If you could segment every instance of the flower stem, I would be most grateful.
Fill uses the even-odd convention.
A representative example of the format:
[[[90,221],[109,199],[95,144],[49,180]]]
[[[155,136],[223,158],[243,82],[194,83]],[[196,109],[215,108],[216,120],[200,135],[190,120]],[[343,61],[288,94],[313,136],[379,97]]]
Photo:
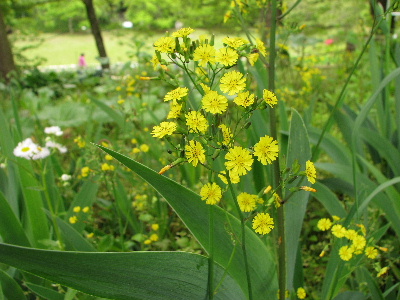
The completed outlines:
[[[277,225],[278,227],[278,272],[279,294],[279,299],[285,299],[286,283],[286,255],[285,232],[285,228],[284,205],[282,205],[277,209],[278,219]],[[269,78],[268,87],[273,93],[275,89],[275,67],[276,51],[275,47],[276,41],[277,9],[277,0],[272,0],[271,7],[271,17],[270,40],[269,47],[270,45],[269,68]],[[270,126],[271,134],[274,139],[278,139],[277,134],[277,120],[274,109],[270,109]],[[279,160],[276,160],[273,165],[273,177],[275,186],[279,184],[280,178],[280,169]],[[276,191],[280,198],[282,199],[282,188],[278,187]]]
[[[247,278],[248,294],[249,295],[248,299],[251,300],[253,299],[252,294],[252,290],[250,274],[246,248],[245,231],[245,220],[243,215],[240,209],[230,178],[229,172],[228,171],[226,176],[231,194],[238,214],[239,214],[241,223],[241,244],[243,255],[245,267],[246,277]]]
[[[212,300],[214,295],[214,289],[213,284],[214,276],[214,205],[209,205],[209,238],[210,248],[208,260],[208,292],[209,300]]]

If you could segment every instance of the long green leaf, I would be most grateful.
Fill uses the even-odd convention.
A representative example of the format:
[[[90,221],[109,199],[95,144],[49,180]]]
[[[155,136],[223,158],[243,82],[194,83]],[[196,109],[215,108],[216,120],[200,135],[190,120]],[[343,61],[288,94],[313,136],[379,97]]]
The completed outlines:
[[[86,293],[105,298],[125,300],[169,300],[206,299],[207,289],[208,259],[200,255],[182,252],[138,252],[124,253],[70,252],[42,250],[9,245],[0,243],[0,261],[7,264],[39,276]],[[214,299],[225,300],[244,300],[245,296],[235,281],[227,275],[216,294]],[[223,270],[219,265],[215,265],[216,277],[216,283],[220,280],[223,274]]]
[[[298,192],[291,197],[289,201],[285,205],[285,229],[287,256],[287,271],[288,269],[287,279],[288,289],[291,290],[294,286],[295,279],[302,277],[302,269],[298,270],[301,274],[295,274],[295,269],[300,235],[310,192]],[[311,153],[307,131],[303,121],[300,115],[296,110],[292,109],[292,115],[289,134],[287,157],[287,166],[291,167],[293,163],[297,160],[300,165],[305,169],[306,161],[310,159]],[[297,179],[292,184],[288,185],[288,188],[294,187],[299,185],[301,179]]]
[[[13,300],[26,300],[26,298],[19,284],[12,278],[6,273],[4,271],[0,270],[0,294],[2,290],[4,296],[8,299]]]
[[[151,185],[162,195],[175,211],[206,251],[210,250],[209,237],[209,206],[203,201],[201,201],[200,196],[172,180],[125,156],[104,147],[97,146],[139,175]],[[241,228],[240,227],[240,222],[237,218],[217,206],[214,210],[214,235],[218,242],[218,246],[214,250],[214,260],[223,267],[227,269],[228,274],[238,282],[246,295],[247,293],[247,282],[242,251],[239,245]],[[277,290],[276,271],[276,263],[271,253],[257,235],[252,230],[246,228],[246,243],[254,299],[269,299],[270,295],[275,295]],[[230,256],[235,251],[234,259],[230,262]]]
[[[36,294],[43,298],[47,300],[64,300],[64,295],[57,292],[57,291],[38,285],[31,283],[26,283],[26,286],[32,291]]]
[[[312,194],[325,208],[332,216],[335,215],[340,217],[343,218],[346,216],[346,212],[343,206],[336,195],[327,187],[323,184],[318,182],[316,182],[313,187],[318,191]]]
[[[104,103],[91,97],[90,101],[91,100],[94,103],[107,114],[116,122],[121,129],[123,129],[125,124],[125,120],[122,115],[117,112]]]

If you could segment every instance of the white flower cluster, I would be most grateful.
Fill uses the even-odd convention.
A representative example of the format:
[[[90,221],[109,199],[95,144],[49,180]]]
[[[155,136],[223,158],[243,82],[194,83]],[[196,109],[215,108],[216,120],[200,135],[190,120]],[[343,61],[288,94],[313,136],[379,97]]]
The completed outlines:
[[[46,138],[46,143],[45,148],[33,142],[31,138],[28,138],[23,141],[19,143],[16,147],[13,152],[15,156],[23,158],[30,160],[36,160],[45,158],[50,155],[50,149],[57,149],[61,153],[65,153],[68,151],[66,147],[60,144],[53,141],[49,138]],[[52,126],[50,127],[46,127],[44,131],[47,134],[53,134],[57,136],[61,136],[64,132],[57,126]]]

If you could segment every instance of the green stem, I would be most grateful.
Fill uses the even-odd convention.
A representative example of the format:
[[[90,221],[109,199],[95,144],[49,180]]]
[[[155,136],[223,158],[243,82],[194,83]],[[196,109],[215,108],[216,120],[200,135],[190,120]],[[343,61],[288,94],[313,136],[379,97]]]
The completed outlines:
[[[214,205],[209,205],[209,238],[210,248],[208,260],[208,294],[210,300],[214,299],[214,290],[213,286],[214,274]]]
[[[278,219],[277,225],[278,227],[278,272],[279,294],[279,299],[285,299],[286,283],[286,253],[285,232],[285,228],[284,205],[282,205],[277,209]],[[277,8],[277,0],[272,0],[271,22],[270,35],[269,77],[268,88],[273,92],[275,89],[275,67],[276,51],[275,47],[276,41]],[[277,119],[274,109],[269,109],[270,115],[270,128],[272,137],[277,140]],[[279,160],[276,160],[273,165],[273,181],[276,187],[280,181],[280,169]],[[278,186],[276,192],[282,200],[282,188]]]
[[[247,281],[249,300],[253,300],[251,281],[249,267],[247,255],[246,245],[245,232],[245,220],[243,215],[241,211],[234,191],[233,186],[231,182],[229,172],[227,172],[226,176],[228,183],[229,189],[231,193],[237,212],[240,217],[241,225],[241,245],[243,253],[245,268],[246,275]]]

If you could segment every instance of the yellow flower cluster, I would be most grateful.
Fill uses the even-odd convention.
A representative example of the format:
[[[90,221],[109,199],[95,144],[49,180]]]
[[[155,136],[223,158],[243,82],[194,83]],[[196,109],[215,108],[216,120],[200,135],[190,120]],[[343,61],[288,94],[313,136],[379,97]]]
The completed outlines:
[[[80,212],[87,213],[89,213],[90,209],[89,205],[82,208],[79,206],[74,206],[72,210],[75,214],[79,214],[77,215],[73,215],[70,217],[69,218],[69,223],[74,224],[78,222],[79,218]]]

